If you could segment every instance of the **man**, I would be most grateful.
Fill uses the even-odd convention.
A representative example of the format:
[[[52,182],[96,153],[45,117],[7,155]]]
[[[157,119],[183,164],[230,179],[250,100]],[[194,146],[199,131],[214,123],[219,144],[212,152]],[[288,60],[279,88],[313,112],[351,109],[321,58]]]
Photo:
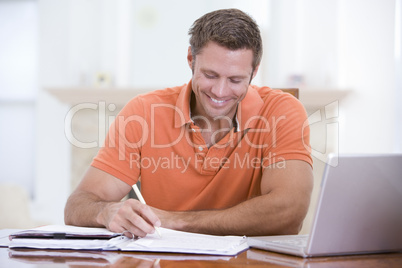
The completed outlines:
[[[312,162],[309,150],[309,131],[306,114],[301,104],[291,95],[269,88],[250,85],[258,70],[262,54],[262,43],[258,26],[247,14],[235,9],[213,11],[196,20],[189,32],[191,36],[187,59],[192,72],[192,80],[186,85],[166,89],[135,97],[122,110],[111,127],[105,142],[82,181],[66,203],[64,223],[83,226],[104,226],[112,231],[121,232],[127,230],[140,237],[153,233],[158,226],[174,229],[195,232],[225,235],[252,235],[297,234],[308,209],[312,187]],[[142,204],[134,199],[122,200],[141,177],[141,189],[147,205]]]

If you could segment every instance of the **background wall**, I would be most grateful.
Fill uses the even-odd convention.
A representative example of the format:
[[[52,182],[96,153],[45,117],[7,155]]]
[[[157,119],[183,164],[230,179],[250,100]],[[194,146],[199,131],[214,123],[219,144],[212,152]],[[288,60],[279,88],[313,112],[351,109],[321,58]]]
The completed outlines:
[[[0,171],[0,181],[16,181],[17,184],[28,189],[33,189],[34,173],[34,154],[33,150],[35,141],[34,129],[35,107],[36,94],[38,90],[38,81],[37,77],[38,67],[38,13],[37,4],[32,1],[23,3],[19,1],[15,2],[7,1],[2,1],[0,4]],[[23,169],[19,164],[23,163]]]
[[[47,93],[46,88],[86,87],[95,85],[97,73],[109,74],[111,86],[152,89],[188,83],[191,74],[186,61],[188,42],[187,32],[193,21],[206,12],[221,8],[238,7],[252,15],[260,25],[264,40],[265,47],[263,63],[254,83],[274,87],[298,86],[302,92],[309,90],[326,91],[347,89],[352,91],[345,99],[339,100],[335,116],[331,123],[336,122],[336,148],[330,149],[344,153],[365,153],[402,152],[400,140],[402,115],[399,103],[402,98],[401,61],[401,0],[314,0],[192,1],[190,6],[186,0],[165,1],[161,0],[83,0],[34,0],[14,1],[0,1],[0,14],[10,5],[19,10],[14,12],[21,15],[20,3],[30,6],[37,26],[36,35],[30,39],[34,48],[33,56],[17,64],[22,71],[27,66],[35,66],[30,74],[23,74],[24,80],[34,87],[33,93],[22,93],[23,97],[29,96],[31,110],[25,113],[23,126],[35,121],[32,130],[5,128],[12,115],[17,119],[16,103],[6,102],[8,93],[17,91],[16,82],[7,87],[3,82],[6,77],[11,77],[10,69],[6,68],[13,60],[0,53],[0,140],[0,183],[17,183],[26,190],[31,201],[30,210],[35,219],[52,223],[62,223],[64,204],[71,191],[72,162],[71,153],[74,149],[66,138],[64,120],[70,108]],[[312,126],[318,147],[325,146],[327,131],[325,122],[319,126]],[[30,43],[8,38],[0,43],[12,46],[21,45],[15,51],[26,51]],[[319,180],[323,164],[320,159],[315,159],[315,177]],[[14,157],[14,143],[24,150],[25,158]],[[0,16],[0,31],[11,30],[11,26],[1,23],[4,17]],[[309,110],[308,114],[314,114],[316,110]],[[16,32],[20,32],[19,28],[12,28]]]

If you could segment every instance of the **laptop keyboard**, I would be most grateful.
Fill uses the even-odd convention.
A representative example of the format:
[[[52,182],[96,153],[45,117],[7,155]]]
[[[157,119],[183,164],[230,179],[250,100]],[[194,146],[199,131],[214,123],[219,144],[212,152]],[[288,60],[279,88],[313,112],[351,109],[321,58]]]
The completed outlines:
[[[286,245],[298,247],[305,247],[307,246],[308,238],[310,236],[306,235],[299,235],[301,236],[297,236],[290,239],[273,240],[269,242],[281,244],[282,245]]]

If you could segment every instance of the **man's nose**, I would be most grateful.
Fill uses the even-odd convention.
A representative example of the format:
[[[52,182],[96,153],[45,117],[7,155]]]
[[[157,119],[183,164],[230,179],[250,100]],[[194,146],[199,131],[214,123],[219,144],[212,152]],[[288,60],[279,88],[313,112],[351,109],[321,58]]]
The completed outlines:
[[[221,78],[223,79],[218,79],[212,88],[211,92],[218,98],[222,98],[228,95],[229,88],[226,79],[225,79]]]

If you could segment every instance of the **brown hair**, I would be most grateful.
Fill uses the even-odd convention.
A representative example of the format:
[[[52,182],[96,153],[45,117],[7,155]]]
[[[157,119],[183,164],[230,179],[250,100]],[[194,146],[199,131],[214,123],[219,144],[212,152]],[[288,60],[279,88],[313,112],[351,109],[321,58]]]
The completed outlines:
[[[232,50],[243,49],[251,49],[253,52],[253,62],[252,64],[253,70],[257,67],[261,60],[262,56],[262,40],[258,26],[254,20],[248,15],[242,11],[237,9],[221,9],[205,14],[194,22],[188,33],[190,36],[191,51],[194,58],[200,53],[202,49],[210,40],[222,46]]]

